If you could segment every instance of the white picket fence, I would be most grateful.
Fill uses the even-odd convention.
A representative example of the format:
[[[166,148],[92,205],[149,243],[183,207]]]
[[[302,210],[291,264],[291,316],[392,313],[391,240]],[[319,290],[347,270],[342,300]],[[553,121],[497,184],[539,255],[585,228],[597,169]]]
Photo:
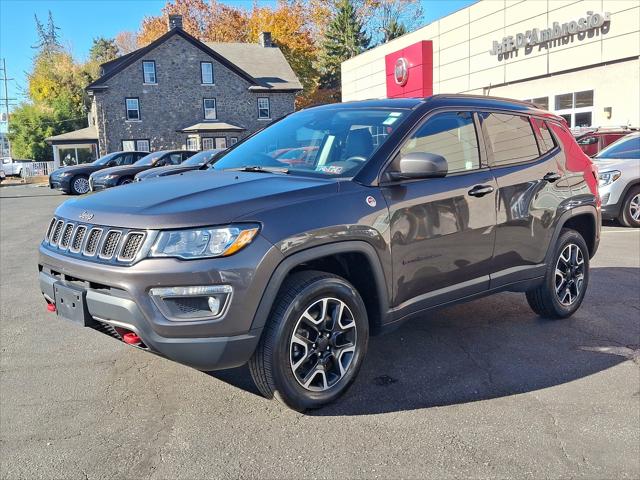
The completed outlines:
[[[24,178],[31,177],[35,176],[48,175],[53,172],[54,168],[54,162],[24,162],[22,165],[22,169],[21,176]]]

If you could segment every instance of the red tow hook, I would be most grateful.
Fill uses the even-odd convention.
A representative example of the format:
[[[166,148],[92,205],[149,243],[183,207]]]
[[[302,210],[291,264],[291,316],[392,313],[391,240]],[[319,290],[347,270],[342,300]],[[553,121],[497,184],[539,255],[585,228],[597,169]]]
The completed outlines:
[[[51,303],[47,303],[47,311],[52,312],[56,312],[56,308],[55,304]]]
[[[141,339],[138,335],[133,332],[128,332],[123,335],[123,341],[127,344],[136,346],[141,344],[142,343]]]

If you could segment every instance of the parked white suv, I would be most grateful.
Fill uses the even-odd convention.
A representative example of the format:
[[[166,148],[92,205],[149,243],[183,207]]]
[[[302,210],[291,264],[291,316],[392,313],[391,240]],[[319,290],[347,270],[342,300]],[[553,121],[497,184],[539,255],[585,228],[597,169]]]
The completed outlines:
[[[21,176],[23,167],[23,162],[16,161],[10,157],[2,157],[2,169],[7,176]]]
[[[616,219],[622,224],[629,227],[640,228],[640,132],[627,135],[604,149],[594,158],[599,170],[599,188],[602,204],[602,213],[604,219]]]

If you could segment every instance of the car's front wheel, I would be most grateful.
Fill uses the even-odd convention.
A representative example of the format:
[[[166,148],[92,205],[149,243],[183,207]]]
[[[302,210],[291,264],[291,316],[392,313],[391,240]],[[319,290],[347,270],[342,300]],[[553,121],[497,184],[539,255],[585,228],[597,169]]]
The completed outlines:
[[[629,191],[624,199],[619,218],[620,223],[628,227],[640,228],[640,186],[634,186]]]
[[[130,177],[126,177],[122,179],[118,182],[118,185],[125,185],[130,184],[133,182],[133,178]]]
[[[79,175],[74,177],[71,181],[71,186],[70,190],[73,195],[79,195],[88,193],[90,189],[88,177],[84,175]]]
[[[336,399],[346,391],[358,373],[367,349],[369,332],[366,308],[357,290],[342,277],[314,270],[292,274],[284,283],[279,293],[259,345],[249,364],[252,377],[261,393],[268,398],[275,397],[293,409],[301,411],[320,407]]]
[[[534,312],[543,317],[556,319],[565,318],[573,314],[581,305],[588,285],[589,275],[589,253],[586,243],[581,235],[576,231],[568,229],[563,229],[554,248],[554,254],[552,260],[547,266],[544,282],[539,286],[526,292],[526,297],[530,306]]]

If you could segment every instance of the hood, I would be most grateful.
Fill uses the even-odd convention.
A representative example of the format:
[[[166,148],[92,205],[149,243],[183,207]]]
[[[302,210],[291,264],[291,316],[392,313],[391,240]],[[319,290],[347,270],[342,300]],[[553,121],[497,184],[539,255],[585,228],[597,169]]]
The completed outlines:
[[[82,173],[89,174],[104,168],[104,167],[91,164],[81,164],[75,165],[62,167],[56,170],[52,174],[52,176],[56,177],[63,173],[67,172],[71,172],[79,174]]]
[[[614,169],[618,169],[619,170],[624,169],[630,165],[629,160],[623,159],[601,159],[595,158],[591,161],[598,167],[598,171],[602,172]]]
[[[95,180],[101,178],[108,175],[129,176],[134,176],[138,173],[148,169],[153,168],[152,166],[144,166],[128,165],[126,166],[118,166],[106,168],[101,170],[93,176]]]
[[[330,179],[320,179],[279,174],[247,172],[193,171],[180,175],[173,175],[167,178],[156,178],[134,183],[122,188],[109,189],[90,196],[68,200],[56,209],[56,215],[69,219],[78,219],[80,214],[86,211],[93,215],[91,222],[98,225],[147,229],[176,228],[227,224],[254,211],[280,207],[316,196],[322,198],[337,192],[339,183]]]
[[[157,167],[140,173],[136,176],[141,179],[146,179],[161,176],[171,175],[196,169],[200,168],[199,166],[177,165],[170,165],[172,166]]]

